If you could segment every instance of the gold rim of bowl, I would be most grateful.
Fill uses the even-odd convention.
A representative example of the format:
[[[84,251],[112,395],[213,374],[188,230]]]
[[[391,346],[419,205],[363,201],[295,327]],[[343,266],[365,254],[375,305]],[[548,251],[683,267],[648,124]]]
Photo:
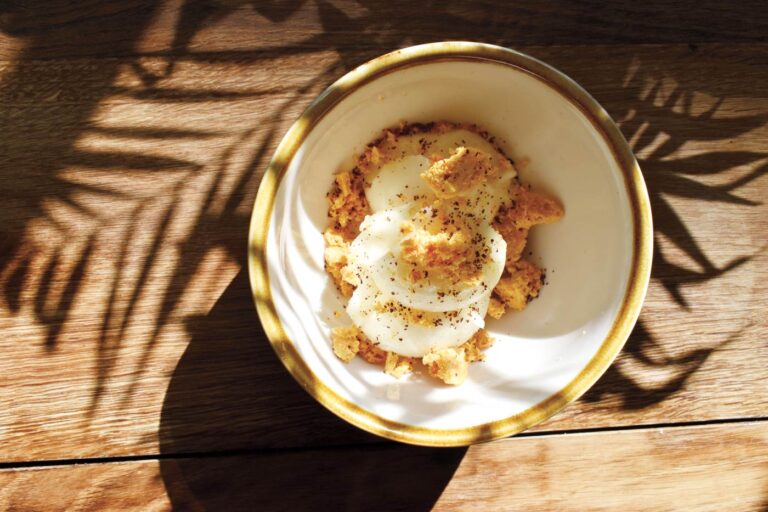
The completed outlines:
[[[349,72],[321,93],[291,127],[280,143],[266,171],[259,188],[252,214],[249,235],[248,261],[251,287],[257,311],[265,331],[278,357],[298,383],[326,408],[355,426],[382,437],[411,444],[430,446],[462,446],[505,437],[525,430],[547,419],[584,394],[609,367],[629,336],[639,315],[649,282],[652,257],[652,220],[648,195],[639,166],[622,134],[604,109],[584,90],[567,76],[538,60],[524,54],[502,47],[479,43],[457,41],[426,44],[395,51],[372,60]],[[318,379],[302,359],[284,330],[272,299],[266,258],[267,236],[275,198],[281,180],[296,152],[316,124],[340,101],[363,85],[377,78],[405,67],[445,60],[452,61],[483,61],[513,67],[534,76],[559,92],[586,115],[611,149],[624,177],[633,216],[633,254],[628,284],[621,306],[609,332],[597,352],[580,372],[563,388],[538,404],[510,417],[479,425],[454,429],[437,429],[420,427],[389,421],[340,396]]]

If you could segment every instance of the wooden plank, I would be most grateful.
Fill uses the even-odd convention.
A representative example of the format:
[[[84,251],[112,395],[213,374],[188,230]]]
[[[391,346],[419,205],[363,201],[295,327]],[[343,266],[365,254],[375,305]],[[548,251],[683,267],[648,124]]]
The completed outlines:
[[[330,2],[249,2],[242,0],[126,0],[105,4],[95,1],[81,2],[75,10],[67,0],[49,0],[39,6],[11,0],[0,14],[0,58],[12,58],[13,51],[23,47],[30,58],[38,58],[134,55],[140,53],[217,53],[231,51],[285,54],[331,48],[346,52],[353,48],[377,52],[413,44],[442,40],[478,40],[507,45],[674,43],[705,42],[762,42],[768,29],[768,17],[763,1],[745,0],[724,7],[718,0],[625,2],[539,2],[528,0],[510,3],[485,0],[466,5],[462,2],[396,3],[381,1],[359,3],[342,0]]]
[[[154,512],[171,510],[170,498],[166,495],[157,461],[123,463],[72,465],[33,469],[0,471],[0,505],[5,510],[31,512],[78,511],[99,511],[103,510],[124,511],[128,510]]]
[[[506,440],[502,442],[476,446],[471,448],[435,507],[437,511],[511,510],[608,511],[612,510],[647,511],[697,510],[702,511],[739,510],[764,510],[768,503],[768,429],[763,422],[751,424],[642,430]]]
[[[568,511],[595,510],[638,510],[757,511],[768,505],[768,428],[762,423],[732,424],[517,438],[461,449],[427,449],[395,444],[222,457],[218,456],[75,465],[0,471],[0,506],[7,510],[188,510],[364,510],[368,511],[423,510],[449,511],[494,510]]]
[[[337,51],[319,51],[265,58],[180,58],[171,65],[165,58],[22,60],[0,68],[0,250],[0,460],[10,461],[307,445],[367,441],[368,437],[335,419],[301,392],[271,353],[252,308],[243,267],[248,218],[260,174],[279,137],[312,97],[350,65]],[[569,429],[763,416],[768,409],[767,322],[763,309],[768,297],[765,250],[768,142],[768,45],[578,46],[530,47],[526,50],[577,78],[620,123],[640,158],[653,199],[658,247],[654,277],[641,323],[615,366],[586,398],[540,429]]]

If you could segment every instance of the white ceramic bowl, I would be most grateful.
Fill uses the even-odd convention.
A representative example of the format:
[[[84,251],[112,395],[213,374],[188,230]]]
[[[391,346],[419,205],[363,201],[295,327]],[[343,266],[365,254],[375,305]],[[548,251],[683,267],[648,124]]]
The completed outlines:
[[[391,439],[422,445],[463,445],[510,435],[539,423],[584,393],[605,371],[623,345],[638,316],[649,280],[652,238],[651,214],[646,190],[638,165],[620,132],[599,104],[568,77],[529,56],[499,47],[475,43],[447,42],[410,47],[377,58],[348,73],[320,95],[290,130],[278,148],[258,192],[251,222],[249,268],[256,306],[266,332],[280,359],[300,384],[328,409],[359,427]],[[533,228],[529,243],[534,260],[547,269],[547,283],[538,298],[521,313],[510,313],[486,326],[498,342],[487,351],[487,362],[470,365],[469,380],[455,388],[417,374],[398,381],[358,358],[346,365],[334,357],[329,340],[331,327],[352,323],[343,313],[344,302],[323,268],[323,231],[328,224],[326,194],[340,165],[348,163],[385,128],[404,122],[426,122],[436,120],[473,122],[488,130],[513,160],[528,158],[531,163],[520,173],[523,180],[561,200],[566,212],[561,222]]]

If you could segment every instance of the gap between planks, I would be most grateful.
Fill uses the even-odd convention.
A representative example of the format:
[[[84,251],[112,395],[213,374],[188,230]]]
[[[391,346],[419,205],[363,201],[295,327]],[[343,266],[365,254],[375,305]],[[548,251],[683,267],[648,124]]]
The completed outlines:
[[[396,443],[383,439],[377,439],[371,442],[354,443],[320,446],[224,450],[201,452],[171,453],[158,453],[128,456],[95,457],[6,462],[0,462],[0,471],[55,467],[62,467],[70,465],[104,464],[161,460],[237,457],[269,454],[309,452],[314,451],[339,451],[351,449],[362,449]],[[642,425],[628,425],[612,427],[544,431],[538,432],[524,432],[517,435],[494,441],[492,443],[510,442],[517,438],[548,438],[561,436],[594,435],[626,432],[631,431],[651,431],[661,429],[677,429],[704,428],[724,425],[757,424],[768,424],[768,417],[752,417],[746,418],[723,419],[702,421],[693,421],[674,423],[661,423]]]

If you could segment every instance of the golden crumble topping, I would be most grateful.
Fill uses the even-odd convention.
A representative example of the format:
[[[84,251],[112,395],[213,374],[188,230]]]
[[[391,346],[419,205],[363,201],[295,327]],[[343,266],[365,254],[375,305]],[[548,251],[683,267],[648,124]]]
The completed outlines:
[[[328,195],[329,207],[328,215],[331,220],[334,229],[342,233],[345,238],[352,240],[357,234],[359,230],[359,225],[370,210],[364,190],[364,176],[356,167],[351,171],[343,171],[336,174],[334,184],[331,191]]]
[[[459,129],[467,129],[471,131],[480,132],[475,125],[442,121],[429,123],[403,123],[399,127],[385,130],[382,136],[367,147],[358,161],[358,167],[363,174],[371,174],[384,165],[402,156],[404,150],[411,154],[420,154],[424,156],[430,156],[430,146],[419,141],[414,141],[412,147],[402,148],[399,143],[401,137],[411,135],[423,133],[440,134]]]
[[[421,176],[437,198],[426,210],[433,219],[418,218],[401,226],[400,260],[409,271],[408,278],[414,283],[422,280],[443,279],[455,283],[475,283],[481,281],[483,264],[489,255],[476,253],[472,231],[450,217],[451,208],[464,208],[463,194],[513,168],[491,137],[474,125],[442,122],[403,124],[396,128],[385,130],[380,138],[368,145],[351,170],[337,173],[331,190],[328,195],[330,227],[325,231],[325,268],[344,297],[351,297],[360,280],[348,267],[350,244],[360,232],[360,224],[371,211],[365,193],[366,180],[383,166],[406,155],[421,155],[430,159],[431,165]],[[563,207],[555,200],[514,179],[510,186],[510,198],[493,216],[492,226],[506,242],[505,271],[493,291],[487,311],[488,318],[500,319],[508,310],[520,311],[539,294],[543,278],[542,269],[522,258],[530,230],[535,225],[555,222],[564,215]],[[369,363],[382,366],[385,372],[396,378],[421,370],[447,384],[458,385],[466,380],[469,363],[485,360],[484,352],[495,342],[485,329],[480,329],[463,345],[431,351],[419,360],[383,350],[355,326],[333,328],[331,338],[333,352],[345,363],[358,356]],[[443,134],[458,129],[469,130],[482,137],[498,150],[493,155],[469,145],[460,145],[448,154],[435,154],[427,135]],[[377,306],[383,312],[402,311],[409,325],[430,326],[436,314],[409,308],[393,302]],[[403,136],[425,134],[423,138]]]
[[[334,352],[337,357],[346,363],[351,361],[359,351],[360,344],[358,339],[359,329],[353,325],[346,327],[338,327],[333,329],[331,333],[332,347]]]
[[[406,223],[401,227],[401,231],[405,236],[401,243],[400,259],[411,269],[409,277],[414,282],[419,280],[432,278],[455,282],[475,283],[481,278],[482,261],[477,261],[488,254],[474,255],[472,241],[468,231],[462,227],[456,227],[456,223],[452,224],[444,224],[451,227],[443,231],[433,233],[425,229],[417,228],[411,223]]]
[[[489,178],[496,176],[500,171],[491,155],[478,149],[462,147],[458,147],[450,157],[437,161],[425,172],[420,174],[438,198],[445,199],[461,196],[468,191],[481,184]]]
[[[422,358],[422,362],[427,369],[430,375],[443,381],[444,383],[452,385],[460,385],[465,381],[468,374],[468,362],[466,358],[465,348],[461,347],[438,349],[430,352]]]
[[[465,351],[465,359],[469,362],[481,361],[485,360],[484,350],[491,347],[495,341],[488,333],[485,329],[479,329],[469,340],[462,345]]]
[[[519,260],[506,269],[508,270],[502,276],[494,290],[495,296],[502,302],[504,306],[517,311],[524,309],[528,302],[534,298],[537,297],[542,284],[542,271],[535,265],[525,260]]]
[[[398,379],[403,376],[412,372],[413,368],[414,360],[411,358],[401,356],[392,352],[388,352],[385,359],[384,371],[388,374]]]
[[[359,333],[358,339],[360,343],[358,355],[368,363],[378,365],[382,365],[385,363],[388,353],[377,346],[361,333]]]
[[[344,297],[351,297],[354,288],[345,275],[344,271],[348,263],[348,254],[350,242],[344,238],[343,233],[333,228],[329,228],[324,234],[326,245],[324,253],[325,267],[326,271],[331,275],[337,287]]]
[[[502,236],[507,243],[506,254],[506,265],[508,266],[520,259],[526,245],[529,232],[529,228],[519,228],[512,222],[508,222],[506,215],[507,210],[502,206],[494,222],[493,226]]]
[[[491,297],[489,304],[488,311],[488,315],[495,319],[500,319],[505,312],[505,308],[504,303],[495,297]]]
[[[506,210],[506,222],[511,222],[518,228],[529,228],[535,225],[552,223],[560,219],[564,213],[562,206],[554,199],[539,193],[531,191],[530,185],[517,185],[511,190],[512,200],[510,205]]]

